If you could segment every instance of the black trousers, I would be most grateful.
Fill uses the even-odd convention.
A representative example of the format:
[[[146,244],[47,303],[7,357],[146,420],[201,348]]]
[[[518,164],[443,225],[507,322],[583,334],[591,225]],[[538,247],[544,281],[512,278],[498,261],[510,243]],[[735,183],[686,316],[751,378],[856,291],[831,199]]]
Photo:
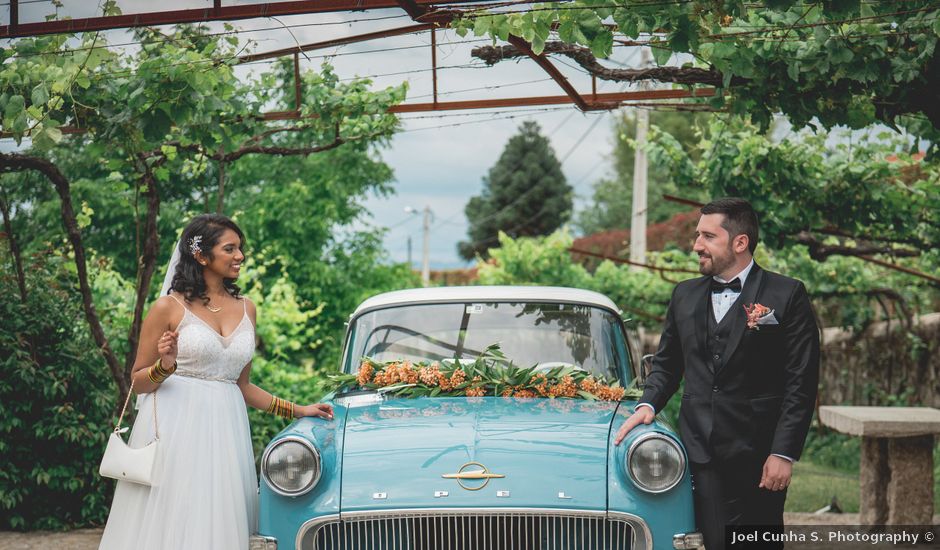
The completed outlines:
[[[758,487],[766,457],[759,459],[750,459],[727,462],[714,461],[707,464],[691,464],[696,523],[703,535],[706,550],[722,550],[729,546],[726,542],[726,526],[771,526],[774,530],[782,529],[784,504],[786,497],[786,490],[773,492]],[[753,548],[783,548],[783,544],[762,541]],[[733,545],[735,549],[748,547],[741,543]]]

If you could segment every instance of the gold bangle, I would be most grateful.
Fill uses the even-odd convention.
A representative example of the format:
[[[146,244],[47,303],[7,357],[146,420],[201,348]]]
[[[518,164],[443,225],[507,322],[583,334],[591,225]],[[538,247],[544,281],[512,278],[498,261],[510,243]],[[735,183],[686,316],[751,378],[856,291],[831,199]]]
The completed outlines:
[[[177,363],[175,360],[172,368],[168,370],[162,367],[161,359],[158,358],[156,362],[148,369],[148,377],[152,383],[160,384],[176,371],[177,367]]]
[[[273,398],[271,403],[265,412],[279,416],[283,418],[292,419],[294,418],[294,404],[290,402],[275,396],[272,396]]]

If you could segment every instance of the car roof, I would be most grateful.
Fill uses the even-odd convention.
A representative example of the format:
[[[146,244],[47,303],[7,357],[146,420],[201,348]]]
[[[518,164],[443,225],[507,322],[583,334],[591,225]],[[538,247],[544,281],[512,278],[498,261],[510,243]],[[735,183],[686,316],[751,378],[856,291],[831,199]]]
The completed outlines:
[[[621,311],[612,300],[600,293],[588,290],[565,287],[535,286],[455,286],[445,287],[416,288],[383,293],[367,299],[357,307],[352,316],[375,308],[420,303],[475,302],[491,302],[522,301],[587,304],[606,308],[620,313]]]

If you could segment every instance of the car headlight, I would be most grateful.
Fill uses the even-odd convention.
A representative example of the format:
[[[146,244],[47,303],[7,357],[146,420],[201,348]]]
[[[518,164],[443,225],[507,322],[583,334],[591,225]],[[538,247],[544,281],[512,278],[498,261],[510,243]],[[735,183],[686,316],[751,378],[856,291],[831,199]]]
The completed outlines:
[[[306,440],[296,437],[287,437],[277,441],[266,450],[262,458],[261,472],[263,477],[275,492],[284,496],[298,496],[304,494],[313,488],[319,480],[321,472],[321,462],[320,455],[316,448]]]
[[[634,440],[627,453],[626,468],[630,477],[639,488],[649,493],[660,493],[670,490],[680,482],[685,470],[685,458],[681,448],[675,440],[667,436],[657,433],[647,433]]]

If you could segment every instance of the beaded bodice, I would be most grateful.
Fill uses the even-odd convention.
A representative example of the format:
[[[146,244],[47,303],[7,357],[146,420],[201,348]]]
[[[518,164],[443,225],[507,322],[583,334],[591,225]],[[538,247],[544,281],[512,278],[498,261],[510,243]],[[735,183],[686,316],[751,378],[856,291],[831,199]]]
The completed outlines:
[[[243,369],[252,358],[255,346],[255,331],[246,309],[239,324],[230,335],[223,336],[184,306],[184,316],[177,329],[179,333],[178,340],[177,369],[176,374],[186,377],[229,382],[235,382]]]

